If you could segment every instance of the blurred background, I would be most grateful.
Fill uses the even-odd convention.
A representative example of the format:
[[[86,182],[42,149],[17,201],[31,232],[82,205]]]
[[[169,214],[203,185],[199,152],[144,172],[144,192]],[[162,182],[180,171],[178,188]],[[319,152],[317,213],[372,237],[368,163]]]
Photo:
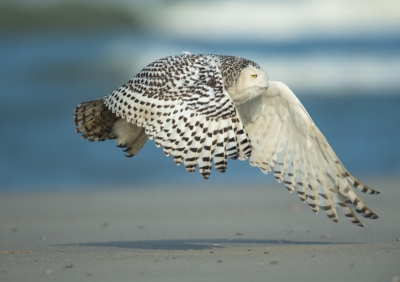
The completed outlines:
[[[396,0],[322,1],[318,0],[234,1],[134,1],[130,0],[104,1],[11,0],[0,2],[0,80],[1,88],[0,123],[0,189],[4,191],[19,189],[68,189],[86,187],[140,187],[164,185],[217,185],[221,183],[274,182],[273,176],[264,176],[257,168],[250,167],[248,162],[230,161],[225,175],[214,171],[206,183],[197,172],[191,176],[182,166],[178,166],[150,141],[135,158],[125,158],[120,148],[115,148],[115,140],[98,143],[89,143],[74,132],[73,110],[79,102],[100,98],[117,88],[154,60],[186,51],[193,53],[235,55],[254,60],[268,72],[270,79],[284,81],[300,99],[347,168],[362,180],[367,178],[397,175],[400,171],[400,3]]]

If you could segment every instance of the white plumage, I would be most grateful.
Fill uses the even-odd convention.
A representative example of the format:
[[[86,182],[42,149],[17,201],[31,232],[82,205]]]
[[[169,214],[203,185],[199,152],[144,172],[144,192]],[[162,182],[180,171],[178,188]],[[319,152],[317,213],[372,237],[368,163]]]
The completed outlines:
[[[340,206],[353,223],[362,226],[351,208],[367,218],[379,218],[355,193],[353,187],[371,195],[380,193],[359,182],[347,171],[298,99],[286,85],[280,82],[268,81],[266,74],[257,64],[249,60],[232,56],[208,55],[192,55],[188,51],[179,56],[171,56],[155,61],[146,67],[128,82],[102,99],[80,103],[76,109],[75,120],[77,131],[90,141],[118,138],[118,146],[125,148],[126,156],[135,156],[149,139],[154,139],[157,147],[162,147],[166,156],[172,155],[176,164],[184,163],[187,170],[192,173],[198,167],[201,174],[206,179],[210,176],[213,159],[215,168],[223,173],[226,169],[228,159],[250,159],[250,164],[258,167],[265,173],[273,172],[278,182],[283,182],[290,192],[296,191],[301,200],[307,203],[316,213],[321,207],[333,221],[338,221],[335,206]]]

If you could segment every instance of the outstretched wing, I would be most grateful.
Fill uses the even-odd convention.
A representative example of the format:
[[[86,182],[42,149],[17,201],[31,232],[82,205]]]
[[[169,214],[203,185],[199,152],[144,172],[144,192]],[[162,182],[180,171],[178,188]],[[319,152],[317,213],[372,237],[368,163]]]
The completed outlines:
[[[227,158],[236,159],[245,159],[251,155],[251,146],[232,100],[226,91],[220,70],[210,56],[200,55],[192,55],[185,53],[184,55],[167,57],[154,62],[146,67],[127,83],[104,98],[104,103],[113,113],[129,122],[144,128],[150,139],[154,139],[157,146],[162,146],[166,155],[172,155],[177,164],[184,163],[188,172],[193,172],[198,164],[200,172],[205,179],[210,175],[213,158],[216,169],[222,172],[226,170]]]
[[[307,203],[317,213],[320,207],[327,213],[328,217],[337,222],[336,204],[342,208],[345,215],[355,224],[362,226],[350,206],[363,216],[369,218],[379,218],[356,194],[353,187],[369,194],[378,194],[379,192],[372,189],[361,183],[348,172],[332,149],[323,135],[313,122],[306,110],[291,90],[284,84],[280,82],[270,81],[268,89],[256,98],[238,107],[239,112],[243,123],[252,143],[253,149],[249,164],[259,167],[265,174],[273,170],[274,176],[278,182],[283,182],[290,192],[297,190],[298,195],[302,201]]]

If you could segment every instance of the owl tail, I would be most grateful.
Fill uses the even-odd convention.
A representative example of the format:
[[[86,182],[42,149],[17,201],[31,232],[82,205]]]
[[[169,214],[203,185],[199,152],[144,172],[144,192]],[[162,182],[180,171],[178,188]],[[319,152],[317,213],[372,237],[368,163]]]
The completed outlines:
[[[115,139],[117,136],[113,132],[112,128],[114,124],[118,119],[104,104],[102,99],[97,99],[99,100],[94,100],[80,103],[75,109],[74,123],[77,127],[75,132],[81,133],[83,138],[87,139],[91,142],[96,141],[103,141],[109,139]]]
[[[140,149],[144,146],[148,138],[144,131],[144,128],[139,127],[135,124],[129,123],[125,120],[118,117],[110,110],[106,107],[102,99],[99,99],[81,103],[75,108],[74,123],[76,126],[76,132],[81,133],[83,138],[87,139],[91,142],[96,141],[101,141],[118,138],[117,145],[119,147],[125,148],[126,156],[131,157],[138,153]]]

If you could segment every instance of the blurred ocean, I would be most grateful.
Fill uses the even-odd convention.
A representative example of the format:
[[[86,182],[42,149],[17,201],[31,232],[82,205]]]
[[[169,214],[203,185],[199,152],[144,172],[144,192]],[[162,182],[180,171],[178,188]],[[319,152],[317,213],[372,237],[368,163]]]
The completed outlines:
[[[146,185],[180,184],[189,186],[194,184],[213,185],[226,181],[234,183],[247,181],[266,182],[274,181],[273,177],[264,175],[256,168],[249,166],[248,162],[229,161],[227,173],[223,174],[213,171],[210,179],[206,183],[196,171],[193,176],[186,172],[183,166],[177,167],[171,158],[164,157],[161,148],[156,148],[153,141],[149,141],[141,152],[133,158],[125,158],[121,149],[115,147],[115,140],[98,143],[89,143],[74,132],[73,110],[79,102],[102,97],[124,83],[149,63],[162,57],[187,51],[193,53],[237,55],[256,61],[268,72],[271,79],[285,81],[299,98],[347,168],[357,177],[364,178],[400,173],[400,33],[387,22],[369,33],[343,29],[342,35],[319,32],[312,34],[309,26],[304,27],[304,38],[298,34],[292,41],[272,36],[270,41],[267,32],[264,39],[256,34],[252,37],[242,30],[225,38],[211,31],[208,38],[206,26],[198,36],[187,36],[171,24],[170,31],[163,20],[148,26],[143,18],[144,23],[119,23],[108,26],[104,23],[98,27],[66,28],[62,26],[43,28],[42,22],[40,28],[1,25],[0,34],[0,78],[1,92],[0,115],[0,189],[68,188],[89,186],[142,187]],[[163,11],[173,19],[175,6],[182,10],[173,0]],[[151,14],[151,7],[141,7],[147,14]],[[132,7],[123,0],[119,7]],[[241,34],[247,35],[243,41]]]

